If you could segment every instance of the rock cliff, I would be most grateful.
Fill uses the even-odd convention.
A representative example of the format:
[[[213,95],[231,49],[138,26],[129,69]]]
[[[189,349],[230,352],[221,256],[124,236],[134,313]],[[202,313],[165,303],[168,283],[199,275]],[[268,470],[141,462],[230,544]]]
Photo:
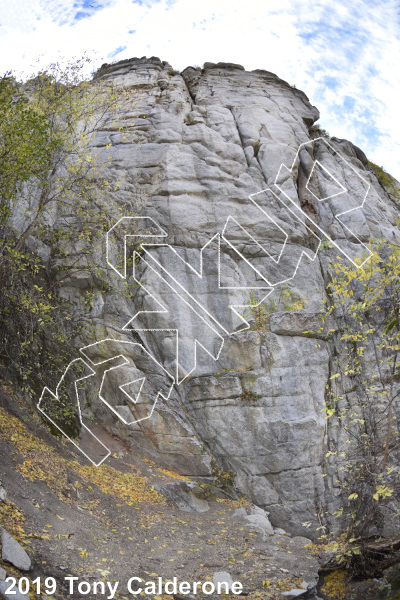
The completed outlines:
[[[400,233],[394,222],[399,209],[396,199],[381,187],[363,152],[348,141],[322,135],[314,125],[320,116],[305,94],[266,70],[246,71],[238,64],[206,63],[203,69],[190,67],[179,73],[155,57],[129,60],[103,66],[95,76],[129,89],[135,105],[131,113],[116,116],[116,124],[96,133],[95,151],[112,159],[104,174],[115,187],[110,196],[118,226],[108,235],[109,253],[103,255],[104,277],[111,288],[106,293],[88,276],[72,276],[63,282],[60,294],[81,308],[84,290],[95,289],[88,319],[101,331],[85,354],[95,365],[123,354],[127,364],[105,373],[101,388],[103,403],[94,393],[82,408],[86,425],[92,417],[129,444],[132,449],[170,469],[205,482],[224,471],[233,475],[235,490],[269,512],[271,523],[296,535],[304,534],[303,522],[310,521],[314,530],[336,508],[337,462],[326,458],[328,444],[340,445],[338,430],[329,428],[324,413],[326,387],[329,383],[334,348],[321,330],[321,302],[329,277],[328,259],[340,254],[346,262],[368,257],[367,243],[374,237],[400,242]],[[136,248],[133,265],[123,256],[126,242],[129,257]],[[141,394],[136,405],[128,400],[127,392]],[[51,266],[51,256],[41,245],[41,253]],[[321,242],[330,237],[331,249]],[[159,399],[149,417],[156,394]]]

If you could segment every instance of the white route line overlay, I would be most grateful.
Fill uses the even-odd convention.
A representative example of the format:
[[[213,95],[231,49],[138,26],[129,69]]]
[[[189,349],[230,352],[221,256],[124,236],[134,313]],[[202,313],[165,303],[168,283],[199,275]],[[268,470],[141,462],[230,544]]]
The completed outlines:
[[[176,339],[177,343],[176,348],[176,374],[175,378],[177,386],[181,384],[187,376],[194,371],[197,365],[197,347],[200,346],[209,356],[215,360],[218,360],[224,344],[224,340],[221,334],[216,329],[209,325],[202,315],[194,309],[192,305],[163,278],[148,262],[141,258],[141,261],[161,279],[202,321],[210,328],[221,341],[221,346],[216,356],[209,352],[205,346],[196,339],[194,340],[195,348],[195,362],[194,366],[190,372],[186,374],[184,378],[180,380],[179,373],[179,346],[178,344],[179,330],[175,328],[168,329],[144,328],[129,327],[130,323],[135,320],[138,315],[142,313],[169,313],[168,309],[163,307],[159,310],[147,311],[139,310],[128,322],[122,329],[125,331],[172,331],[176,333]],[[147,293],[150,297],[154,299],[156,303],[160,305],[160,303],[138,279],[135,276],[134,279]],[[171,275],[171,277],[174,281],[179,284]],[[169,274],[167,270],[163,268],[163,270]],[[194,300],[194,299],[189,293],[188,295]],[[228,332],[223,328],[224,331]]]
[[[127,239],[125,238],[132,237],[146,238],[149,237],[166,237],[169,235],[150,217],[136,217],[124,216],[117,221],[114,226],[109,229],[106,234],[106,262],[121,278],[126,279],[127,253]],[[155,226],[159,229],[160,233],[150,234],[149,233],[139,234],[135,233],[131,234],[126,234],[124,237],[124,269],[123,274],[114,266],[110,260],[109,255],[109,237],[112,232],[118,227],[121,222],[130,220],[139,221],[148,220]]]
[[[96,466],[98,466],[110,456],[111,452],[108,447],[103,444],[98,437],[94,435],[88,427],[83,423],[77,386],[78,382],[93,376],[95,375],[95,371],[84,361],[80,358],[71,361],[66,368],[58,384],[55,393],[45,386],[37,405],[38,410],[78,449],[82,452],[86,458]],[[108,452],[99,463],[95,463],[92,459],[74,440],[75,439],[69,437],[61,428],[40,406],[46,391],[57,400],[59,399],[58,392],[59,388],[72,364],[78,363],[82,364],[82,362],[91,373],[74,381],[75,392],[77,400],[79,421],[80,421],[82,427]]]
[[[128,425],[138,422],[151,417],[155,406],[160,396],[166,401],[168,400],[175,382],[174,379],[156,359],[144,348],[142,344],[125,340],[117,340],[113,338],[106,338],[102,340],[81,348],[80,351],[90,363],[96,367],[106,363],[115,358],[123,358],[125,362],[112,367],[104,371],[100,386],[99,397],[121,421]],[[129,365],[129,360],[122,354],[117,354],[111,358],[94,362],[90,359],[85,350],[95,346],[99,346],[105,342],[113,342],[133,347],[138,347],[163,370],[172,381],[167,396],[158,391],[149,415],[140,419],[135,419],[129,422],[124,419],[118,412],[103,396],[103,386],[107,373],[113,370]],[[133,404],[137,404],[141,392],[147,377],[141,377],[118,386]],[[123,388],[140,380],[142,381],[139,391],[134,398]]]
[[[238,222],[235,218],[229,215],[226,221],[221,237],[236,253],[240,255],[243,260],[270,286],[274,289],[276,287],[293,279],[296,274],[303,257],[304,256],[313,262],[315,259],[322,241],[320,241],[315,252],[312,251],[306,248],[301,250],[300,257],[298,258],[294,273],[292,276],[275,283],[269,282],[263,274],[255,267],[249,261],[225,236],[226,236],[225,232],[229,221],[233,221],[240,229],[242,229],[251,240],[267,253],[271,260],[278,265],[284,252],[288,238],[288,234],[276,223],[274,219],[267,214],[257,203],[253,197],[266,192],[270,192],[288,211],[292,212],[270,188],[267,188],[249,196],[249,198],[254,205],[284,234],[286,239],[282,245],[282,248],[277,259],[276,259],[242,226]],[[305,223],[302,223],[305,228],[315,237],[316,237],[314,233]],[[256,289],[252,287],[244,288],[245,289]]]
[[[232,335],[239,331],[230,332],[191,294],[187,291],[185,287],[149,252],[148,248],[167,247],[200,279],[203,279],[203,251],[216,239],[218,243],[218,289],[231,290],[247,290],[251,289],[260,290],[268,290],[268,292],[258,303],[248,304],[228,305],[246,326],[241,332],[250,327],[249,322],[240,314],[234,308],[245,308],[249,306],[257,306],[267,298],[273,290],[270,283],[245,259],[246,263],[269,285],[265,286],[221,286],[221,254],[220,247],[221,235],[217,232],[200,250],[200,266],[199,271],[188,262],[184,260],[176,250],[170,244],[143,244],[141,247],[145,254],[158,266],[160,270],[167,274],[175,283],[196,305],[228,335]],[[156,270],[147,262],[142,258],[141,260],[167,284],[200,318],[204,320],[200,313],[195,310]],[[154,299],[157,304],[160,304],[141,282],[135,277],[135,267],[133,270],[133,277],[138,284]],[[135,319],[137,315],[143,312],[149,313],[154,312],[169,312],[165,309],[161,311],[138,311],[130,320],[128,324]],[[233,248],[232,244],[226,242]],[[124,326],[124,330],[128,326]]]
[[[298,219],[296,212],[300,213],[314,225],[329,242],[335,246],[355,267],[360,268],[371,258],[372,254],[371,250],[340,220],[341,216],[348,214],[363,207],[370,189],[371,184],[366,181],[343,156],[328,143],[325,138],[320,137],[302,144],[299,147],[290,169],[289,169],[281,162],[274,184],[284,196],[288,199],[295,209],[295,211],[285,205],[286,208]],[[355,262],[326,232],[287,195],[277,182],[283,169],[291,173],[294,169],[299,156],[300,151],[304,147],[312,145],[317,141],[321,141],[329,147],[334,154],[338,155],[358,178],[362,180],[367,187],[361,204],[355,208],[351,208],[334,216],[341,224],[357,241],[369,254],[362,263]],[[314,161],[314,164],[307,182],[307,187],[309,183],[316,163],[322,167],[327,174],[343,189],[343,191],[323,199],[325,200],[344,193],[345,189],[327,169],[318,161]],[[265,189],[250,196],[250,199],[256,195],[266,191]]]
[[[220,243],[220,234],[216,233],[200,250],[200,271],[182,258],[170,244],[142,244],[140,249],[159,267],[158,271],[148,262],[135,252],[133,263],[133,277],[136,283],[160,306],[160,310],[140,310],[136,312],[122,329],[126,331],[151,332],[171,331],[175,332],[177,340],[176,367],[175,381],[178,386],[197,368],[197,349],[199,345],[213,360],[217,361],[224,346],[225,341],[221,334],[204,319],[204,312],[226,335],[233,335],[250,328],[250,323],[236,309],[240,308],[257,307],[274,291],[269,284],[268,287],[226,286],[221,286]],[[221,344],[217,354],[212,354],[199,340],[194,340],[195,348],[195,359],[193,368],[181,379],[179,373],[179,349],[178,344],[179,330],[175,328],[167,329],[129,327],[139,314],[144,313],[148,314],[165,313],[169,312],[136,277],[135,272],[136,256],[171,289],[215,334],[220,340]],[[252,289],[269,291],[260,299],[251,304],[233,304],[228,306],[244,324],[243,328],[232,332],[228,331],[193,295],[189,293],[179,281],[149,252],[148,248],[155,247],[168,247],[199,279],[203,279],[203,252],[214,240],[218,240],[218,289],[226,289],[247,290]],[[160,274],[159,270],[166,273],[185,294],[184,296],[180,293]],[[187,297],[200,308],[202,312],[198,311],[185,297]],[[140,236],[140,234],[124,235],[124,241],[128,237]],[[245,259],[248,265],[257,273],[259,272]],[[126,258],[126,248],[124,248],[124,255]],[[123,270],[126,274],[126,264]],[[261,278],[268,283],[261,274]]]
[[[155,406],[160,396],[166,401],[168,400],[173,388],[174,383],[174,379],[154,357],[139,343],[108,338],[99,341],[81,348],[80,351],[93,366],[98,366],[106,363],[116,358],[123,358],[125,362],[104,371],[100,387],[99,397],[121,421],[128,425],[138,422],[151,417],[153,413]],[[94,346],[98,346],[105,342],[113,342],[117,344],[124,344],[131,346],[137,346],[152,360],[162,369],[171,380],[171,384],[167,395],[158,392],[149,415],[140,419],[136,419],[130,422],[126,421],[102,395],[102,390],[105,378],[107,373],[112,370],[129,364],[127,357],[122,354],[117,354],[107,359],[93,362],[84,351]],[[43,390],[37,405],[38,410],[95,466],[99,466],[110,456],[111,452],[109,448],[83,423],[77,383],[83,380],[93,376],[97,373],[88,363],[81,358],[70,361],[58,383],[54,394],[46,385]],[[107,453],[100,461],[96,462],[69,436],[63,430],[41,407],[44,396],[47,392],[55,399],[59,399],[58,391],[69,369],[75,363],[79,363],[84,365],[90,372],[89,374],[74,380],[74,385],[76,398],[78,409],[78,415],[81,425],[89,434],[93,438],[102,446]],[[119,387],[132,403],[137,403],[147,377],[139,378],[143,380],[135,399],[131,397],[123,388],[139,380],[138,379],[125,383]]]
[[[308,220],[357,268],[362,267],[373,254],[367,247],[338,217],[363,207],[371,185],[360,175],[355,170],[324,138],[320,137],[300,145],[290,169],[282,162],[274,184],[293,206],[295,210],[286,205],[271,189],[267,188],[249,196],[250,201],[271,221],[279,228],[286,238],[277,260],[264,248],[270,258],[278,265],[288,238],[287,233],[255,202],[254,197],[267,191],[271,192],[280,203],[315,236],[312,231],[299,217],[298,213]],[[275,287],[294,278],[303,257],[306,256],[309,260],[315,261],[322,239],[318,245],[313,257],[308,254],[307,250],[302,250],[301,255],[297,262],[293,276],[273,285],[250,263],[224,235],[229,220],[235,222],[258,246],[263,247],[236,220],[233,216],[228,215],[222,234],[218,233],[203,246],[200,253],[200,272],[182,258],[170,244],[141,244],[140,248],[192,299],[224,332],[233,335],[250,327],[248,321],[234,309],[250,306],[257,307],[273,292]],[[277,183],[283,169],[291,173],[295,167],[301,148],[313,144],[317,141],[322,141],[347,164],[350,169],[366,184],[367,188],[360,206],[342,212],[335,216],[346,230],[370,253],[361,264],[356,263],[324,230],[289,197]],[[146,247],[168,246],[199,278],[203,278],[203,251],[216,237],[218,241],[218,289],[239,289],[248,290],[269,289],[268,294],[256,303],[249,305],[228,305],[247,326],[239,331],[229,332],[175,279],[173,275],[150,254]],[[79,358],[70,362],[57,385],[55,393],[45,386],[38,402],[37,407],[54,426],[81,451],[89,461],[98,467],[112,453],[89,429],[83,422],[81,412],[77,383],[95,375],[95,371],[84,361]],[[75,392],[77,400],[79,420],[82,426],[108,453],[96,464],[40,407],[44,395],[47,391],[58,401],[58,390],[69,368],[76,362],[82,362],[92,373],[74,381]],[[127,216],[119,219],[106,234],[106,262],[122,279],[126,279],[127,255],[127,237],[167,237],[167,233],[150,217],[133,217]],[[253,270],[267,283],[268,287],[247,287],[221,286],[220,271],[220,237],[234,250],[238,253]],[[122,273],[111,263],[109,250],[110,234],[124,221],[132,222],[147,219],[158,229],[159,233],[124,234],[124,268]],[[88,358],[84,351],[93,346],[106,342],[114,342],[139,346],[165,372],[172,381],[167,397],[159,391],[149,415],[140,419],[128,422],[106,401],[101,393],[107,372],[130,363],[122,353],[111,358],[125,358],[125,363],[112,367],[104,372],[100,388],[99,397],[121,421],[128,425],[151,417],[159,396],[168,400],[175,382],[178,386],[186,377],[179,381],[178,372],[176,379],[139,343],[106,338],[82,348],[79,350],[92,365],[97,366],[106,363],[109,359],[95,363]],[[144,377],[118,386],[131,402],[137,403],[146,378]],[[308,187],[316,164],[321,168],[344,190],[323,199],[335,197],[347,191],[319,161],[315,161],[306,185],[309,191],[319,200]],[[123,388],[142,379],[143,380],[135,400]],[[150,268],[204,321],[203,317],[148,263],[143,261]],[[222,339],[221,347],[216,357],[212,356],[199,342],[195,341],[195,369],[197,362],[197,343],[213,358],[217,361],[224,344],[224,339],[214,330],[218,337]],[[179,331],[175,329],[134,329],[138,331],[172,331],[176,334],[178,358],[178,339]],[[161,306],[154,296],[136,279],[134,272],[135,257],[140,255],[134,252],[133,276],[142,288]],[[121,330],[129,330],[128,326],[142,311],[138,311]],[[169,311],[162,307],[160,311],[145,311],[156,313],[164,313]]]
[[[336,197],[348,191],[317,159],[313,165],[308,179],[306,184],[306,188],[317,200],[321,202],[326,200],[332,198]],[[342,189],[335,194],[330,195],[323,198],[319,198],[310,188],[309,185],[315,169],[317,164],[329,177],[333,179],[336,184]],[[322,139],[321,137],[316,139]]]

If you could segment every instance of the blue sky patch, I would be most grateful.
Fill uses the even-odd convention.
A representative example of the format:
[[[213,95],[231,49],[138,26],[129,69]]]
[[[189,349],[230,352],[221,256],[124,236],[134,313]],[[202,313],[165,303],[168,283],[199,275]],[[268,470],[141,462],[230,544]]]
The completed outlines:
[[[296,3],[255,2],[251,11],[243,0],[229,0],[227,14],[216,1],[199,3],[191,11],[189,0],[38,0],[34,2],[23,0],[26,11],[10,10],[6,21],[2,18],[1,35],[8,52],[0,55],[3,71],[13,68],[25,75],[28,65],[38,54],[42,67],[64,55],[66,59],[94,51],[100,64],[108,57],[108,62],[129,56],[160,55],[181,71],[188,64],[201,64],[212,57],[242,64],[247,69],[265,68],[287,81],[295,82],[318,108],[330,134],[353,140],[367,152],[373,148],[372,159],[400,178],[400,128],[395,98],[400,96],[400,80],[393,73],[397,73],[400,56],[400,0],[364,0],[344,1],[320,0],[310,5],[309,0],[300,0]],[[185,52],[182,52],[182,32],[191,33]],[[2,0],[7,5],[19,4],[14,0]],[[48,20],[52,22],[52,30],[48,29]]]
[[[340,84],[340,83],[336,77],[332,76],[325,76],[322,83],[327,87],[332,90],[334,90],[338,88]]]
[[[83,0],[80,2],[75,2],[73,6],[80,10],[74,15],[74,20],[79,20],[90,17],[97,11],[102,9],[109,5],[109,1],[103,2],[98,1],[100,0]]]
[[[126,46],[120,46],[113,51],[107,55],[108,58],[113,57],[125,50],[128,47]]]
[[[343,107],[350,112],[351,111],[353,111],[355,104],[355,99],[349,96],[345,96],[343,100]]]
[[[91,16],[90,13],[87,13],[85,12],[80,11],[76,13],[74,17],[74,20],[80,20],[87,17]]]
[[[310,32],[301,32],[298,34],[300,38],[306,40],[304,41],[309,41],[313,39],[316,35],[317,32],[316,31],[312,31]]]

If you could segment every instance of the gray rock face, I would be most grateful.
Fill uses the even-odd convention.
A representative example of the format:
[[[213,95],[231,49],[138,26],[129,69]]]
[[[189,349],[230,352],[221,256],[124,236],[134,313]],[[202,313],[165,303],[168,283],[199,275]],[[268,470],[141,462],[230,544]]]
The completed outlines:
[[[0,502],[4,502],[6,498],[7,494],[6,495],[6,491],[0,484]]]
[[[321,302],[329,277],[327,264],[339,253],[345,261],[360,256],[370,238],[384,237],[400,244],[400,233],[394,222],[399,207],[381,187],[362,152],[346,140],[315,138],[310,127],[320,115],[304,94],[266,70],[249,71],[230,63],[206,63],[203,69],[188,67],[179,75],[167,63],[153,57],[118,62],[97,75],[131,90],[134,111],[109,128],[97,132],[94,144],[100,155],[113,157],[104,174],[111,184],[110,205],[115,202],[115,223],[122,215],[148,218],[139,234],[158,224],[148,241],[170,245],[148,248],[137,259],[135,275],[152,294],[152,299],[136,282],[128,296],[122,278],[108,270],[103,276],[113,289],[109,292],[97,290],[89,318],[113,340],[107,359],[119,354],[117,344],[135,338],[177,382],[167,401],[160,396],[150,418],[139,420],[154,396],[155,384],[144,389],[139,401],[130,401],[119,388],[154,372],[150,364],[134,362],[107,375],[102,388],[115,413],[97,398],[90,407],[98,419],[140,453],[186,476],[210,477],[216,468],[233,474],[236,489],[268,512],[271,524],[295,535],[304,534],[303,522],[310,521],[309,536],[320,524],[314,513],[334,512],[336,502],[332,492],[337,476],[335,463],[328,464],[328,477],[323,478],[328,441],[336,436],[327,426],[323,410],[333,348],[326,338],[326,324],[321,321]],[[96,285],[84,273],[65,280],[60,293],[85,314],[81,292]],[[202,502],[178,483],[168,493],[184,506]],[[250,288],[255,289],[257,303],[265,297],[263,327],[258,331]],[[283,294],[285,282],[305,307],[293,307]],[[335,247],[317,250],[325,234],[330,235]],[[243,331],[242,312],[250,322],[250,330]],[[50,255],[42,245],[40,251],[52,267]],[[122,256],[121,242],[115,241],[115,254]],[[155,300],[167,309],[153,313]],[[160,237],[161,228],[168,237]]]
[[[4,580],[7,576],[7,572],[2,568],[0,566],[0,581]]]
[[[323,322],[322,313],[309,313],[305,311],[286,311],[284,312],[278,312],[271,314],[270,321],[270,326],[271,332],[278,335],[297,336],[301,336],[313,338],[319,338],[323,339],[327,337],[327,332],[333,324],[332,319],[327,319]]]
[[[29,571],[31,567],[31,560],[26,552],[16,540],[3,528],[1,528],[2,556],[3,560],[10,563],[19,569],[25,571]]]
[[[153,487],[162,494],[179,509],[186,512],[207,512],[210,508],[208,503],[205,499],[204,493],[198,484],[192,482],[180,481],[157,486]]]

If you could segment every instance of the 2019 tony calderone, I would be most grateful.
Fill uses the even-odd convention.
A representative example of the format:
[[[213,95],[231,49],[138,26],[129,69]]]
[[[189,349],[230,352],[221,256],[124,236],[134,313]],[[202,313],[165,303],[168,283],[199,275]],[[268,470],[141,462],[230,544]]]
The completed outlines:
[[[127,590],[131,595],[136,596],[142,592],[148,595],[175,594],[184,595],[202,593],[206,595],[228,593],[238,595],[242,593],[242,582],[222,581],[215,583],[211,581],[178,582],[177,576],[170,580],[164,581],[162,577],[158,577],[155,581],[145,581],[140,577],[132,576],[127,583]],[[119,581],[91,581],[81,580],[75,576],[65,576],[64,580],[68,590],[68,595],[73,597],[77,595],[82,596],[90,594],[97,597],[105,596],[107,600],[113,600],[119,587]],[[9,587],[5,590],[6,594],[16,594],[17,590],[22,594],[26,595],[30,592],[40,595],[43,589],[47,592],[56,592],[57,584],[55,577],[48,577],[42,580],[39,576],[31,582],[27,577],[23,577],[18,580],[14,577],[7,577],[5,581]]]

